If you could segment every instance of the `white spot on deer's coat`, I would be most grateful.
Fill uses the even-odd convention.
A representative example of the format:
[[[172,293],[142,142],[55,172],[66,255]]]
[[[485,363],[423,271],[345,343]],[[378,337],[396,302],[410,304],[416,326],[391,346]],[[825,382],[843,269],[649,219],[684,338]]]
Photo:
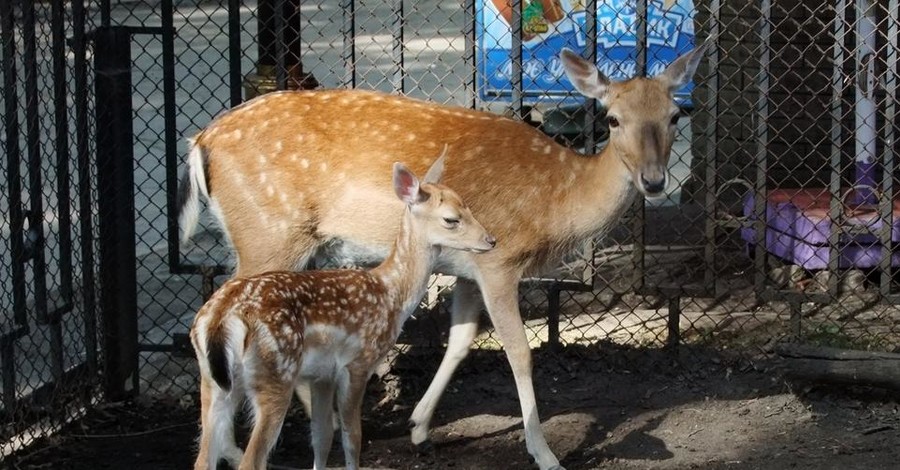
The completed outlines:
[[[550,154],[552,150],[552,146],[550,145],[546,145],[543,150],[543,153],[547,155],[549,155]]]
[[[301,159],[300,164],[301,162],[301,166],[305,169],[309,167],[309,162],[308,160],[304,158],[305,159]]]
[[[276,141],[274,145],[275,145],[275,149],[277,153],[278,152],[282,151],[283,147],[283,145],[282,141]],[[548,147],[549,149],[549,146]]]
[[[271,197],[274,196],[275,190],[273,185],[267,185],[266,188],[266,192],[267,196]]]
[[[320,171],[325,172],[327,169],[327,163],[323,162],[319,164]]]

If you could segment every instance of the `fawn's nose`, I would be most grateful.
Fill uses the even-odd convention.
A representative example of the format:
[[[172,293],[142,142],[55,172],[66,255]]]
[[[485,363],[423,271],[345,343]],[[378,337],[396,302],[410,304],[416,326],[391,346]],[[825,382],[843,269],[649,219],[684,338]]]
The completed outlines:
[[[491,248],[495,247],[497,242],[496,238],[490,235],[486,236],[485,241]]]

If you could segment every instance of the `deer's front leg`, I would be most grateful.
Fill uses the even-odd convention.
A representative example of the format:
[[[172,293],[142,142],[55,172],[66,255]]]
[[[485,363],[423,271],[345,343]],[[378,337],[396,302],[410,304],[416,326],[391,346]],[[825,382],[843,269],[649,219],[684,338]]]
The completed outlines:
[[[518,305],[518,277],[511,279],[506,277],[502,279],[485,279],[481,285],[484,301],[496,332],[502,344],[513,372],[523,417],[527,449],[542,470],[563,470],[558,460],[549,447],[541,429],[532,380],[532,358]]]
[[[436,407],[454,372],[460,363],[469,353],[471,344],[477,333],[480,308],[482,304],[480,300],[480,293],[477,286],[474,282],[459,278],[453,291],[453,300],[451,312],[451,325],[447,349],[438,370],[424,395],[415,408],[410,419],[411,433],[411,439],[414,445],[419,446],[426,442],[429,436],[430,422]]]

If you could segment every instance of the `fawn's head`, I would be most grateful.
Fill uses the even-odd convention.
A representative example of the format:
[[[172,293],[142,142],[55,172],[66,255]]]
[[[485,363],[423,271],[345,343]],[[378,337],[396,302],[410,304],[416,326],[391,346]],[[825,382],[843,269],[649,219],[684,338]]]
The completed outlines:
[[[708,41],[680,57],[668,66],[663,73],[651,78],[637,77],[621,82],[612,81],[601,73],[595,65],[568,49],[563,49],[560,58],[568,77],[576,89],[585,96],[597,99],[606,110],[610,133],[609,146],[614,153],[618,154],[629,171],[633,182],[641,193],[649,197],[660,196],[667,186],[667,165],[673,143],[680,110],[673,98],[673,92],[689,82],[708,46]]]
[[[398,198],[406,204],[419,228],[425,231],[426,239],[430,245],[481,253],[491,250],[496,245],[496,241],[474,217],[462,198],[453,190],[438,183],[443,172],[444,160],[443,155],[434,162],[421,182],[403,163],[394,163],[393,172],[393,185]]]

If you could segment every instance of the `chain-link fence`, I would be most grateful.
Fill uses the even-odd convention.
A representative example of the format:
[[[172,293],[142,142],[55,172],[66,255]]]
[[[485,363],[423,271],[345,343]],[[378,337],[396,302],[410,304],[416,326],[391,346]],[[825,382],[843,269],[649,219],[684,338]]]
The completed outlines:
[[[95,150],[93,111],[89,88],[92,65],[87,58],[92,48],[85,37],[87,14],[84,4],[70,8],[58,2],[3,2],[0,6],[0,34],[2,41],[3,111],[0,118],[4,156],[0,164],[0,280],[0,380],[3,386],[0,407],[0,455],[5,455],[77,417],[95,401],[101,355],[98,342],[96,258],[97,250],[96,166],[92,156]]]
[[[608,133],[602,108],[573,94],[555,58],[562,44],[598,61],[605,74],[617,78],[656,73],[702,39],[713,42],[691,86],[675,94],[682,111],[669,164],[670,183],[664,198],[638,202],[609,233],[571,254],[557,271],[522,283],[519,301],[531,345],[579,345],[610,341],[648,348],[690,342],[751,355],[769,353],[774,344],[786,340],[857,349],[894,351],[900,343],[893,248],[900,238],[895,222],[894,150],[898,16],[898,2],[723,2],[719,0],[515,1],[239,1],[110,0],[81,9],[67,2],[63,14],[69,38],[67,67],[65,97],[53,96],[53,73],[28,74],[55,66],[50,53],[29,53],[28,44],[51,48],[51,4],[37,3],[37,16],[27,16],[29,1],[4,4],[5,135],[2,253],[4,330],[1,342],[5,423],[16,423],[13,403],[82,360],[91,373],[97,372],[97,326],[93,280],[95,225],[75,223],[97,213],[90,184],[97,170],[86,167],[85,155],[93,155],[93,97],[87,95],[91,44],[72,37],[81,21],[92,27],[127,27],[132,115],[136,277],[135,324],[124,328],[136,337],[120,353],[135,356],[135,368],[123,363],[119,372],[134,379],[130,386],[144,392],[180,395],[195,390],[197,374],[187,333],[196,310],[230,271],[230,253],[210,220],[188,246],[179,247],[174,195],[188,138],[223,111],[257,94],[284,88],[365,88],[501,113],[527,121],[560,142],[590,154],[603,147]],[[440,349],[445,339],[452,278],[436,277],[424,305],[430,312],[409,321],[400,345]],[[501,347],[485,319],[477,347]],[[61,179],[62,161],[79,170],[77,178]],[[55,302],[85,314],[51,315]],[[37,259],[32,237],[44,241],[44,260]],[[67,108],[68,128],[52,120]],[[8,66],[9,56],[25,66]],[[26,34],[35,25],[37,41]]]

